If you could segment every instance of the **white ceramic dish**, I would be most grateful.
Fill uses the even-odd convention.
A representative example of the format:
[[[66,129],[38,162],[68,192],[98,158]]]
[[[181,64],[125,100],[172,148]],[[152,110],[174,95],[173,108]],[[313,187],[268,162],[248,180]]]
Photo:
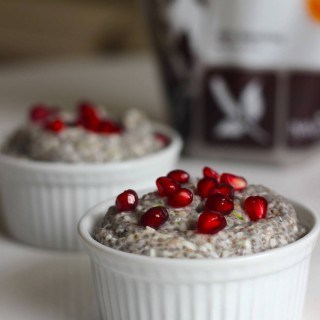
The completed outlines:
[[[101,201],[111,196],[117,195],[129,186],[137,190],[151,187],[150,183],[154,181],[158,176],[165,174],[176,166],[182,146],[181,138],[171,129],[162,125],[155,125],[156,131],[166,135],[171,139],[171,144],[159,151],[141,158],[119,162],[99,164],[75,164],[49,163],[19,159],[10,156],[0,155],[0,189],[3,207],[3,215],[6,227],[10,235],[25,243],[45,248],[67,250],[80,248],[80,242],[76,232],[76,226],[78,221],[88,208]]]
[[[88,253],[91,258],[98,300],[102,319],[115,320],[263,320],[301,320],[311,252],[313,251],[320,228],[319,218],[313,212],[299,204],[295,204],[299,219],[309,230],[308,234],[301,239],[289,245],[254,255],[214,260],[198,259],[192,260],[178,259],[155,258],[126,253],[109,248],[94,240],[91,235],[109,206],[113,204],[113,199],[99,205],[90,210],[79,222],[78,230]]]

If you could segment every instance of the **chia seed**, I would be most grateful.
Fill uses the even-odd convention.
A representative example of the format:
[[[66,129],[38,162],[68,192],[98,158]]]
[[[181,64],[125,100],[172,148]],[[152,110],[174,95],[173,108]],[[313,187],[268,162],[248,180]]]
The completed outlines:
[[[65,128],[62,132],[54,133],[47,131],[41,126],[34,123],[28,123],[15,130],[7,139],[1,149],[2,153],[13,156],[33,160],[52,162],[79,163],[96,163],[113,162],[142,157],[155,152],[161,149],[165,146],[164,142],[156,138],[152,123],[144,114],[136,110],[128,110],[120,120],[124,130],[122,134],[112,134],[108,135],[91,132],[79,126],[70,126]],[[60,117],[65,121],[73,117],[70,113],[61,112]]]
[[[243,192],[235,192],[235,209],[244,219],[239,219],[231,214],[226,216],[227,222],[227,227],[215,235],[199,234],[196,230],[196,223],[200,213],[198,208],[204,208],[204,200],[194,193],[194,201],[187,207],[176,209],[167,205],[165,198],[161,198],[157,192],[148,193],[139,200],[139,204],[134,212],[116,212],[114,207],[110,207],[101,224],[95,231],[95,239],[99,242],[112,248],[126,252],[156,257],[179,258],[207,258],[212,259],[247,255],[261,252],[286,245],[297,240],[306,234],[306,229],[299,224],[294,208],[288,201],[275,192],[261,185],[249,185]],[[167,208],[170,216],[169,220],[156,230],[139,226],[138,222],[143,212],[160,203]],[[264,196],[268,202],[267,217],[256,222],[251,221],[242,206],[244,199],[252,195]],[[183,186],[195,191],[197,180]],[[120,232],[123,228],[127,230],[127,236]],[[107,236],[112,233],[112,240]],[[127,218],[124,223],[123,215]]]

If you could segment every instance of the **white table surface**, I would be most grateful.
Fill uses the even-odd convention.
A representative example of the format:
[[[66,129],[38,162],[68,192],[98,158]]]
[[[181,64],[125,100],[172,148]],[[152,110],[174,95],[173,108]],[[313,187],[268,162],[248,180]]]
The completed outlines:
[[[111,105],[115,105],[120,109],[126,106],[140,106],[162,121],[167,118],[156,72],[151,59],[147,57],[125,57],[111,60],[86,60],[51,62],[30,65],[0,68],[0,138],[18,122],[23,119],[23,111],[34,101],[48,101],[59,104],[71,104],[81,98],[88,98]],[[4,233],[0,233],[0,319],[12,320],[39,319],[53,320],[75,319],[80,320],[88,319],[93,320],[98,319],[98,314],[91,277],[89,260],[85,254],[52,252],[29,247],[18,243],[6,237]],[[243,175],[252,183],[262,183],[293,199],[318,209],[320,201],[320,154],[299,164],[285,169],[247,163],[240,163],[185,159],[178,165],[194,174],[199,174],[202,167],[207,164],[221,171],[230,171]],[[318,244],[312,259],[303,320],[320,320],[320,248]]]

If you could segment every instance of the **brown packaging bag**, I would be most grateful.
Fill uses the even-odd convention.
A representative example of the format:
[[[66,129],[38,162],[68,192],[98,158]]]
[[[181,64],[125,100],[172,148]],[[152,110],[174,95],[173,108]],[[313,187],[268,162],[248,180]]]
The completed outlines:
[[[306,150],[311,152],[316,150],[315,146],[320,140],[320,0],[155,0],[147,3],[149,16],[167,94],[175,125],[186,139],[187,152],[199,156],[203,155],[218,157],[282,162],[286,163],[306,156]]]

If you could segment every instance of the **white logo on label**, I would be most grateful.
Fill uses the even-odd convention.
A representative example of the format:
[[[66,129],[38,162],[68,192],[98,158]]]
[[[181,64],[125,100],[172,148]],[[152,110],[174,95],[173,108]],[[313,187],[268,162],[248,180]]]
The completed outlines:
[[[289,133],[292,137],[292,138],[301,141],[299,140],[310,139],[316,139],[320,137],[320,110],[319,110],[309,119],[294,119],[290,122],[288,127]]]
[[[266,144],[269,140],[269,134],[262,128],[258,125],[265,113],[265,107],[262,92],[262,86],[258,81],[253,80],[246,85],[243,90],[238,101],[235,100],[227,86],[225,81],[219,77],[215,77],[210,84],[210,89],[212,96],[216,99],[219,108],[226,117],[218,123],[216,127],[213,128],[213,134],[220,139],[227,139],[238,140],[248,135],[255,141],[261,144]]]

